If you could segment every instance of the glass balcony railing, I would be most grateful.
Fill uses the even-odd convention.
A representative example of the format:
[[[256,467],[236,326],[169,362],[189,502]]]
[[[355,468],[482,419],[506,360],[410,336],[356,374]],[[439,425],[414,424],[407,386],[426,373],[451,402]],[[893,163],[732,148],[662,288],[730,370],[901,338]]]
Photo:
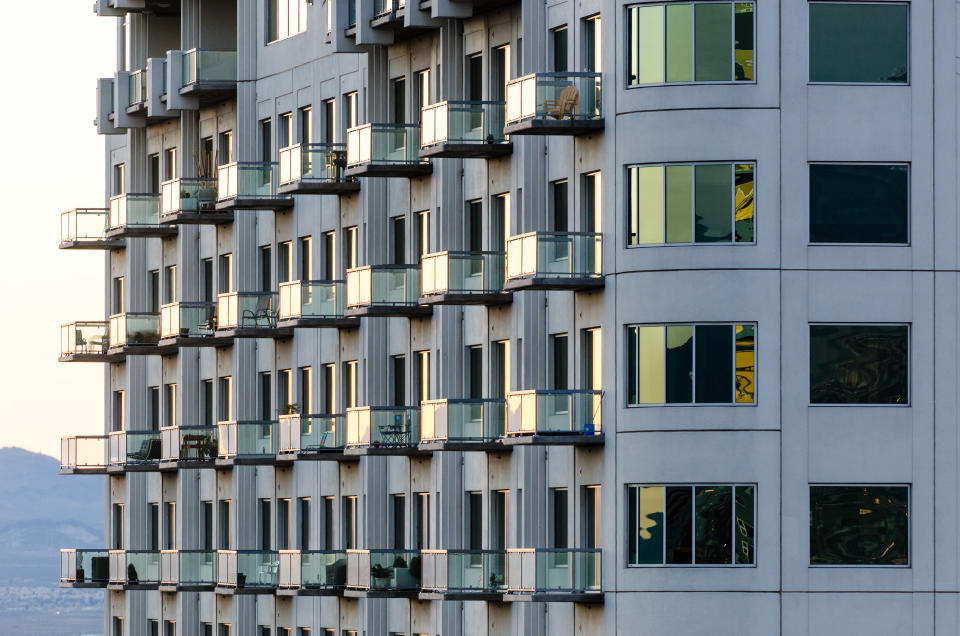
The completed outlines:
[[[298,181],[327,182],[335,183],[353,181],[343,176],[343,172],[346,166],[346,145],[331,143],[306,143],[292,146],[281,149],[279,155],[279,181],[281,185]]]
[[[182,337],[197,338],[213,336],[217,327],[216,318],[216,302],[180,302],[161,305],[160,322],[160,339]]]
[[[275,162],[234,162],[218,167],[218,202],[236,198],[263,199],[287,199],[289,195],[279,195],[277,191],[279,164]]]
[[[166,461],[213,461],[217,456],[219,451],[218,444],[218,426],[181,426],[179,427],[165,427],[161,429],[161,460]]]
[[[279,452],[314,452],[328,450],[342,449],[345,444],[345,419],[344,415],[300,414],[279,415],[278,429],[279,435]]]
[[[161,446],[160,431],[120,431],[109,433],[109,456],[110,464],[116,466],[147,465],[159,463],[161,456]]]
[[[143,550],[109,550],[109,576],[111,584],[123,584],[127,585],[146,584],[158,584],[160,580],[160,552]]]
[[[602,235],[598,233],[548,232],[532,232],[508,238],[506,246],[506,272],[508,280],[527,277],[562,279],[600,278],[602,270],[601,260],[602,252]]]
[[[504,143],[505,139],[503,131],[505,123],[505,101],[445,101],[424,107],[421,111],[421,147],[425,148],[440,143],[469,144],[491,144]]]
[[[508,393],[506,397],[506,435],[533,434],[541,435],[558,434],[596,435],[601,433],[601,407],[602,391],[588,390],[534,390]]]
[[[61,438],[61,470],[94,470],[105,469],[108,464],[108,437],[104,435],[91,435],[89,436],[74,436]]]
[[[343,318],[346,301],[345,286],[344,281],[293,281],[279,284],[279,320],[286,320],[300,318],[327,318],[334,319]]]
[[[157,344],[160,336],[160,314],[133,312],[120,313],[110,317],[108,333],[110,348],[125,346],[148,346]]]
[[[420,159],[418,154],[420,146],[420,128],[418,124],[395,123],[379,123],[377,124],[367,124],[349,129],[347,133],[347,167],[369,164],[414,165],[430,163]]]
[[[421,557],[419,552],[414,550],[378,550],[347,550],[347,587],[351,588],[378,591],[415,591],[421,587]]]
[[[421,441],[491,442],[503,437],[505,430],[506,409],[504,399],[441,399],[421,402]]]
[[[139,194],[122,194],[110,198],[109,226],[111,230],[129,227],[154,227],[159,226],[160,194],[141,193]]]
[[[217,555],[217,585],[225,587],[246,588],[277,588],[279,575],[279,555],[278,551],[258,550],[218,550]]]
[[[466,252],[448,251],[425,255],[421,259],[422,296],[440,294],[457,294],[474,295],[495,294],[503,292],[504,279],[504,252]]]
[[[399,448],[415,446],[420,442],[419,408],[415,407],[367,407],[347,408],[346,413],[346,447],[365,447],[374,446]]]
[[[418,265],[378,265],[357,268],[348,270],[346,284],[347,289],[346,308],[355,308],[375,305],[390,306],[418,305],[421,290],[420,281],[420,270]]]
[[[217,329],[238,328],[276,328],[278,317],[277,304],[279,295],[275,292],[231,292],[223,294],[219,294],[217,302]]]
[[[182,59],[183,69],[183,88],[196,84],[215,83],[219,84],[236,83],[238,74],[237,52],[228,50],[192,49],[184,52]]]
[[[218,197],[218,184],[216,178],[182,178],[164,182],[161,186],[161,215],[186,214],[196,214],[214,211]]]
[[[346,551],[342,550],[306,551],[279,551],[279,587],[291,589],[335,589],[344,587],[346,583]]]
[[[146,101],[147,97],[147,79],[148,75],[146,69],[142,69],[131,72],[128,76],[129,90],[128,107],[137,106]]]
[[[274,433],[277,425],[277,420],[258,420],[254,421],[234,421],[218,423],[218,455],[223,458],[245,457],[250,458],[261,457],[271,457],[277,454],[277,438]]]
[[[422,550],[422,587],[423,591],[452,592],[497,593],[505,590],[505,581],[506,555],[505,551],[482,550]]]
[[[506,585],[508,592],[545,593],[601,593],[601,549],[508,549],[506,564]]]
[[[61,235],[60,239],[62,243],[93,243],[105,241],[109,218],[109,210],[105,208],[78,208],[61,213]]]
[[[217,580],[216,574],[217,556],[216,551],[190,550],[165,550],[160,553],[161,561],[160,568],[161,584],[192,586],[213,586]]]
[[[109,334],[109,323],[105,321],[82,321],[65,324],[61,326],[61,356],[68,356],[81,354],[98,355],[105,355],[110,345]]]
[[[81,583],[96,584],[108,584],[110,578],[109,551],[102,549],[61,549],[60,554],[60,583],[77,584]]]
[[[506,123],[510,124],[529,119],[566,120],[585,120],[602,118],[602,96],[601,74],[593,72],[561,72],[559,73],[536,73],[509,81],[506,85]]]

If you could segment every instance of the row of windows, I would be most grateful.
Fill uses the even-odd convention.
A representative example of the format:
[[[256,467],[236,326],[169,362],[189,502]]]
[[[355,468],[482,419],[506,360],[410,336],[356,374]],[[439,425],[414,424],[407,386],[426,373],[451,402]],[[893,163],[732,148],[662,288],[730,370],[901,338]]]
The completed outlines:
[[[257,636],[270,636],[274,633],[278,636],[310,636],[314,631],[308,627],[297,627],[295,631],[293,627],[276,627],[275,632],[270,626],[259,626],[256,633]],[[125,636],[124,627],[126,619],[120,616],[113,616],[111,620],[111,630],[112,636]],[[216,623],[216,636],[231,636],[235,633],[232,623]],[[163,636],[175,636],[177,623],[173,620],[162,620]],[[148,630],[149,636],[159,636],[161,632],[161,621],[154,619],[148,619]],[[214,636],[214,623],[201,622],[199,628],[199,635],[204,636]],[[334,628],[320,628],[317,632],[319,636],[337,636],[338,630]],[[341,636],[358,636],[358,630],[343,629],[339,631]],[[415,636],[429,636],[425,634],[418,634]],[[396,636],[392,632],[390,636]]]

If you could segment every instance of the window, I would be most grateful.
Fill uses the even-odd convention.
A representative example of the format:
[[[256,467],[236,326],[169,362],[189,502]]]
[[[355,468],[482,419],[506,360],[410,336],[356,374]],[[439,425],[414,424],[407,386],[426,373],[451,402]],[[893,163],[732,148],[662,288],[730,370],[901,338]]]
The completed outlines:
[[[357,361],[346,361],[343,366],[344,374],[344,408],[352,408],[356,407],[358,398],[357,393]]]
[[[218,293],[222,294],[232,292],[234,288],[233,270],[232,266],[233,262],[232,253],[219,255],[218,262]]]
[[[753,404],[755,400],[755,325],[747,324],[670,324],[672,325],[628,326],[628,404]]]
[[[176,622],[172,620],[164,620],[164,636],[176,636]]]
[[[324,364],[322,368],[323,372],[323,414],[335,414],[337,406],[336,391],[336,365],[332,363],[328,364]]]
[[[358,101],[358,93],[354,91],[344,95],[345,106],[344,113],[345,118],[344,122],[346,130],[357,126],[359,122]]]
[[[170,265],[164,268],[164,304],[168,304],[177,302],[177,296],[176,275],[177,269],[176,265]]]
[[[120,163],[113,166],[112,191],[112,195],[115,196],[120,195],[126,192],[125,187],[125,164]]]
[[[550,361],[552,370],[551,381],[551,389],[556,390],[564,390],[568,389],[568,339],[567,334],[556,334],[550,336]]]
[[[159,625],[159,621],[155,619],[149,619],[149,630],[150,636],[160,636]]]
[[[568,71],[568,31],[566,25],[551,30],[551,34],[552,70],[554,72],[562,73]]]
[[[909,240],[909,167],[904,164],[810,164],[810,243],[849,243],[906,244]]]
[[[468,492],[466,509],[467,517],[466,523],[467,533],[466,542],[468,550],[482,550],[483,546],[483,538],[482,534],[483,524],[482,492]]]
[[[483,101],[483,58],[481,54],[474,54],[467,56],[465,67],[465,80],[466,96],[469,101]],[[475,124],[480,124],[478,120]]]
[[[491,491],[490,549],[495,550],[506,550],[507,540],[507,491],[503,490]],[[518,504],[521,501],[518,495]]]
[[[583,53],[583,70],[586,72],[600,72],[602,68],[601,64],[602,36],[600,15],[596,15],[583,19],[583,41],[582,45]]]
[[[468,231],[467,244],[469,251],[478,252],[483,250],[483,209],[481,200],[467,202],[467,207],[466,211],[467,219],[467,229]]]
[[[214,175],[214,162],[213,137],[206,137],[200,140],[200,146],[198,168],[198,175]]]
[[[271,291],[273,287],[272,272],[272,248],[269,244],[259,247],[258,254],[258,269],[260,276],[260,291]]]
[[[322,101],[322,107],[323,119],[322,123],[323,127],[323,137],[321,141],[325,143],[335,143],[337,139],[336,128],[336,100],[332,98]],[[329,4],[333,0],[327,0]]]
[[[278,148],[286,148],[292,145],[295,136],[293,127],[294,123],[292,112],[279,114],[278,119],[277,142]]]
[[[627,488],[628,565],[753,565],[755,561],[755,485],[701,485],[651,486],[632,485]]]
[[[161,429],[160,418],[160,388],[155,386],[148,388],[149,426],[151,430],[157,431]]]
[[[430,248],[430,211],[422,211],[417,214],[417,255],[421,256],[428,255]]]
[[[232,385],[232,376],[226,376],[218,379],[218,421],[224,422],[233,420]]]
[[[628,8],[628,47],[627,80],[629,86],[670,83],[754,81],[754,2],[694,2],[645,5]]]
[[[503,399],[510,390],[510,344],[509,340],[493,342],[491,356],[491,365],[492,369],[491,378],[491,397]]]
[[[582,357],[582,381],[580,385],[587,389],[602,390],[602,333],[600,328],[582,329]]]
[[[355,549],[357,546],[357,496],[347,496],[343,498],[342,506],[343,508],[342,512],[343,538],[342,543],[343,549]]]
[[[355,225],[344,229],[344,241],[345,269],[351,269],[358,266],[358,229]]]
[[[405,249],[406,238],[405,223],[405,216],[398,216],[391,219],[392,242],[392,260],[393,264],[406,264]]]
[[[219,132],[218,139],[218,151],[217,162],[218,166],[227,164],[233,162],[233,134],[232,130]]]
[[[112,549],[118,550],[123,549],[124,537],[124,505],[119,503],[114,503],[112,506]]]
[[[215,298],[213,280],[213,260],[210,258],[201,259],[200,267],[199,294],[201,300],[205,302],[213,302]]]
[[[405,496],[402,494],[394,494],[390,496],[390,505],[392,517],[392,547],[396,550],[401,550],[405,549]]]
[[[304,236],[299,238],[299,280],[312,280],[313,272],[312,237],[308,236]]]
[[[148,311],[151,313],[160,313],[160,279],[159,270],[149,270],[147,273],[147,293]]]
[[[493,197],[491,208],[491,249],[497,251],[505,252],[506,237],[510,235],[511,218],[510,193],[504,193]]]
[[[168,383],[164,385],[164,424],[167,428],[176,426],[177,387],[176,383]]]
[[[201,623],[201,636],[213,636],[213,625],[210,623]]]
[[[259,539],[258,544],[261,550],[270,550],[272,545],[271,538],[271,499],[264,498],[259,500],[259,525],[258,523]]]
[[[290,499],[277,499],[277,550],[286,550],[290,549],[290,532],[291,526],[290,522],[291,508],[291,503]]]
[[[422,113],[422,109],[430,104],[430,69],[424,69],[416,73],[417,85],[416,83],[417,92],[418,122]]]
[[[177,545],[176,538],[176,502],[165,502],[163,519],[164,525],[164,550],[175,550]]]
[[[415,402],[418,404],[423,401],[430,400],[430,390],[431,386],[430,375],[430,350],[416,352],[417,360],[417,366]]]
[[[272,159],[272,121],[268,117],[267,119],[261,120],[259,124],[260,140],[260,160],[264,162],[270,162]]]
[[[264,421],[268,421],[272,419],[272,380],[270,372],[260,372],[258,375],[260,419]]]
[[[628,168],[629,245],[712,243],[748,243],[754,241],[754,164],[723,164],[679,164],[648,166],[633,166]]]
[[[484,391],[483,388],[484,381],[483,368],[483,348],[480,346],[472,346],[467,348],[467,381],[468,397],[471,399],[482,399]]]
[[[553,211],[552,228],[555,232],[567,232],[569,227],[568,202],[568,183],[566,180],[556,181],[551,183],[551,206]]]
[[[849,83],[908,83],[909,22],[908,4],[880,3],[838,3],[810,2],[809,7],[809,65],[811,82]]]
[[[909,486],[887,485],[810,485],[810,565],[868,565],[891,566],[909,565]]]
[[[111,295],[111,300],[112,314],[119,314],[124,312],[125,302],[124,295],[125,280],[123,276],[112,278]]]
[[[322,545],[324,550],[333,550],[335,544],[334,521],[335,523],[334,513],[335,497],[331,496],[327,496],[323,498],[323,513],[324,533]]]
[[[331,231],[323,234],[322,270],[321,274],[322,280],[337,280],[336,257],[336,231]]]
[[[214,550],[213,533],[214,524],[213,513],[213,501],[201,501],[200,528],[199,536],[201,549],[208,551]]]
[[[112,630],[113,636],[124,636],[123,626],[124,622],[124,617],[112,617]]]
[[[227,550],[231,548],[231,500],[220,500],[218,503],[218,549]]]
[[[393,402],[393,406],[404,406],[406,403],[406,374],[405,370],[406,359],[404,355],[391,356],[391,374]]]
[[[406,123],[406,100],[405,77],[400,77],[391,80],[390,83],[391,123]]]
[[[582,487],[581,506],[581,547],[587,549],[595,549],[600,547],[601,524],[601,485],[591,485]]]
[[[278,244],[277,283],[288,282],[294,280],[294,273],[293,268],[294,264],[293,253],[293,246],[291,241],[285,241]]]
[[[313,390],[312,367],[307,366],[298,368],[299,396],[300,413],[309,414],[314,414],[313,405]]]
[[[565,549],[569,547],[568,538],[568,490],[564,488],[550,488],[551,498],[551,514],[552,519],[550,536],[551,548],[560,549]]]
[[[295,405],[293,401],[292,388],[292,369],[280,369],[277,375],[277,406],[281,413],[286,414],[290,414],[294,411]]]
[[[218,636],[231,636],[232,630],[232,624],[220,623],[218,626]]]
[[[112,432],[121,431],[125,430],[125,392],[122,390],[116,390],[112,392]]]
[[[297,544],[299,550],[310,550],[310,511],[311,497],[302,497],[298,499],[298,513]]]
[[[415,507],[412,522],[412,536],[415,544],[411,547],[416,550],[430,549],[430,494],[427,492],[419,492],[415,494],[414,503]]]
[[[491,69],[491,92],[490,99],[498,101],[504,101],[506,93],[506,84],[511,78],[511,46],[508,44],[493,49],[493,61]]]
[[[164,150],[164,163],[163,168],[164,172],[163,177],[165,181],[173,180],[177,178],[177,149],[175,148],[169,148]]]
[[[909,327],[905,325],[836,325],[810,324],[810,403],[815,404],[890,404],[905,405],[909,403]]]
[[[160,171],[160,157],[159,153],[155,153],[148,156],[147,172],[148,174],[149,192],[157,194],[160,193],[161,176]]]
[[[308,144],[312,142],[313,138],[313,115],[311,106],[300,107],[298,111],[299,115],[299,144]]]
[[[312,4],[312,0],[268,0],[268,43],[283,39],[307,30],[307,6]]]
[[[160,537],[161,533],[160,520],[160,506],[156,503],[148,503],[148,510],[149,519],[148,524],[148,539],[149,549],[153,551],[160,551]]]
[[[602,207],[601,172],[597,171],[591,173],[583,174],[581,178],[581,227],[584,232],[599,232],[601,227]]]

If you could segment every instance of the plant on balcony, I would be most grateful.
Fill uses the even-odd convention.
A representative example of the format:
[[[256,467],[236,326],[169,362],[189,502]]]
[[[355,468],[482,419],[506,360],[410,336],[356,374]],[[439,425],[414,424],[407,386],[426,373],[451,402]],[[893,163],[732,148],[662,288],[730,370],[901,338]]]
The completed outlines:
[[[502,587],[504,583],[504,579],[503,575],[495,572],[491,572],[489,579],[489,588],[494,590]]]
[[[282,407],[280,414],[285,415],[299,414],[301,411],[300,407],[298,403],[289,403]]]
[[[370,574],[373,580],[373,587],[378,588],[384,588],[388,586],[391,576],[391,569],[378,564],[373,564],[370,569]]]
[[[410,559],[409,569],[411,574],[415,579],[420,580],[421,574],[421,556],[415,556]]]

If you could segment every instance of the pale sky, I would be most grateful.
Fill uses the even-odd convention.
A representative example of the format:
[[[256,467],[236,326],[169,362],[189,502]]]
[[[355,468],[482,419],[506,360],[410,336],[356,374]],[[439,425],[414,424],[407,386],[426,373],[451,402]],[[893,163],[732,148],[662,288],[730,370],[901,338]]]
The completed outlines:
[[[5,239],[0,250],[0,290],[5,301],[0,316],[0,446],[18,446],[59,457],[60,436],[103,433],[103,363],[58,363],[60,325],[74,320],[103,320],[104,252],[58,250],[60,212],[76,207],[104,207],[104,141],[94,128],[96,78],[112,76],[115,71],[115,18],[97,18],[92,11],[93,0],[50,0],[46,2],[6,2],[0,26],[0,37],[6,52],[0,65],[0,117],[4,123],[4,153],[0,153]]]

